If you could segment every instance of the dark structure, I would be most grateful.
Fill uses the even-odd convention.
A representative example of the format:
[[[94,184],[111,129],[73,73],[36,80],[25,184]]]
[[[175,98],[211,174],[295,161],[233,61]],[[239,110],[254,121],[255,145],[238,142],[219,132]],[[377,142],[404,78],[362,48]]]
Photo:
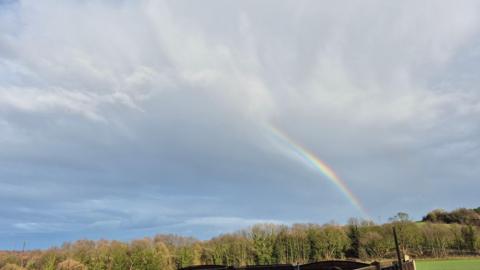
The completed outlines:
[[[237,270],[294,270],[298,269],[294,266],[290,264],[276,264],[274,265],[263,265],[251,266],[247,266],[236,268],[234,269]]]
[[[415,270],[415,265],[414,261],[404,261],[400,266],[398,262],[388,263],[381,263],[375,262],[370,264],[361,262],[344,260],[332,260],[330,261],[323,261],[301,265],[284,264],[268,265],[260,265],[236,267],[219,265],[213,265],[193,266],[180,269],[181,270],[401,270],[399,269],[408,270]]]
[[[229,269],[233,269],[232,267],[228,267],[223,265],[200,265],[198,266],[192,266],[184,268],[181,269],[184,270],[220,270]]]
[[[305,270],[328,270],[335,269],[348,270],[352,270],[361,268],[371,266],[371,264],[353,261],[339,260],[331,260],[329,261],[323,261],[307,264],[301,265],[300,269]]]

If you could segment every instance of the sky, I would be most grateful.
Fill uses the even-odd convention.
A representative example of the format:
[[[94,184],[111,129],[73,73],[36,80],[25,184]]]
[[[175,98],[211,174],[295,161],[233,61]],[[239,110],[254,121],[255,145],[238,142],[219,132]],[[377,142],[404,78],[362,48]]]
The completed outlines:
[[[205,239],[260,223],[276,224],[346,222],[350,217],[369,218],[376,222],[385,222],[399,211],[407,212],[416,221],[429,211],[438,208],[478,207],[480,164],[480,1],[294,1],[286,0],[244,1],[70,0],[64,1],[0,0],[0,249],[20,249],[25,240],[27,248],[44,248],[79,239],[131,239],[170,233]],[[319,168],[320,162],[331,169],[330,176]],[[351,198],[356,197],[363,210]]]

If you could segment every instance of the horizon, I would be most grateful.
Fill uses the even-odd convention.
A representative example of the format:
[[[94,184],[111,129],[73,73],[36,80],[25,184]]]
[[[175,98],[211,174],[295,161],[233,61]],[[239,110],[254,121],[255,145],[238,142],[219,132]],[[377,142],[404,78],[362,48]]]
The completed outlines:
[[[129,239],[99,238],[94,239],[88,238],[81,238],[65,241],[59,244],[43,247],[29,249],[28,241],[22,241],[20,249],[0,249],[0,252],[12,252],[33,251],[40,250],[44,251],[49,249],[62,248],[63,245],[85,240],[90,241],[118,241],[128,243],[132,241],[146,239],[153,239],[158,236],[174,236],[184,238],[190,238],[195,241],[210,241],[218,237],[226,235],[236,234],[251,230],[253,227],[257,226],[270,225],[279,227],[284,226],[291,228],[297,225],[311,225],[323,227],[326,226],[338,226],[342,227],[349,226],[350,220],[354,220],[360,224],[370,224],[368,226],[381,226],[390,224],[394,224],[397,222],[404,222],[398,219],[398,214],[406,214],[407,216],[405,221],[415,223],[419,223],[426,222],[422,220],[425,216],[421,219],[413,219],[407,214],[409,213],[399,212],[385,220],[384,222],[378,223],[373,220],[353,217],[349,219],[349,221],[343,223],[339,223],[333,220],[323,223],[293,223],[289,224],[277,223],[258,223],[252,224],[246,227],[240,228],[233,231],[226,231],[216,235],[212,235],[206,238],[199,238],[192,235],[184,235],[172,233],[159,233],[151,235],[145,235]],[[468,209],[473,209],[475,208],[463,207],[459,207],[454,209],[432,209],[430,212],[437,210],[441,210],[450,211],[467,208]]]
[[[480,93],[477,89],[480,77],[480,2],[408,1],[395,3],[382,1],[338,3],[283,1],[169,1],[140,0],[104,1],[0,0],[0,250],[21,247],[26,240],[35,248],[46,248],[77,239],[133,239],[156,234],[177,234],[205,239],[260,223],[346,223],[350,217],[367,217],[380,224],[399,212],[407,212],[415,221],[433,209],[477,208],[480,170]]]

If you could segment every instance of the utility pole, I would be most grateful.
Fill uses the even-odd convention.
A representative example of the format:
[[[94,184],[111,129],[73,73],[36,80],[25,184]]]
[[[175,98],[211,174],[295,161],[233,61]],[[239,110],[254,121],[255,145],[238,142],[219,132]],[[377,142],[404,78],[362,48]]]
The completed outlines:
[[[23,253],[25,253],[26,241],[23,242],[21,257],[21,267],[24,267],[24,258],[25,254]]]
[[[393,226],[393,231],[395,244],[397,256],[399,268],[401,270],[403,270],[403,266],[401,256],[398,240],[396,228],[397,227]]]

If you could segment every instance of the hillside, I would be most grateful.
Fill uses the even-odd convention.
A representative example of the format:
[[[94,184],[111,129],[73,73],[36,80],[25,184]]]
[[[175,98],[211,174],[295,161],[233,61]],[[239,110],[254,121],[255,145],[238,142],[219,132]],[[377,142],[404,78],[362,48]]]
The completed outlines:
[[[424,217],[423,217],[422,221],[437,223],[456,224],[471,225],[476,226],[480,226],[480,207],[472,209],[464,208],[460,208],[449,212],[442,209],[437,209],[430,212]]]

